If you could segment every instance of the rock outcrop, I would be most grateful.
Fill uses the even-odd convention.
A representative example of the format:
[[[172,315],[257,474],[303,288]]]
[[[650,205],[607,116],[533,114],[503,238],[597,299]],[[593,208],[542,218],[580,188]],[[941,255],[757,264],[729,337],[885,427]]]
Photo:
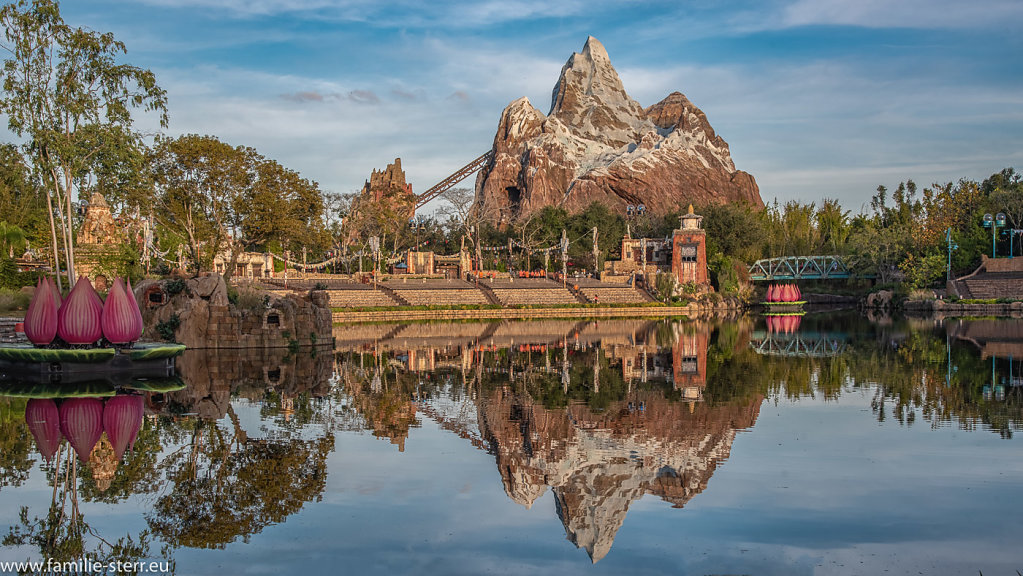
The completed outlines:
[[[380,234],[380,222],[391,220],[403,223],[414,216],[416,197],[412,190],[411,184],[406,181],[406,176],[402,168],[400,158],[396,158],[393,163],[388,164],[384,170],[373,170],[369,180],[365,181],[364,187],[353,203],[350,218],[352,233]],[[390,214],[394,217],[385,216]]]
[[[647,109],[628,96],[601,43],[591,36],[580,53],[573,54],[563,68],[553,92],[551,111],[545,116],[524,97],[514,101],[503,111],[493,145],[493,160],[478,173],[475,199],[489,220],[509,223],[548,206],[560,206],[574,213],[597,200],[624,213],[627,205],[645,205],[647,212],[664,215],[685,205],[744,201],[762,207],[758,187],[752,175],[735,169],[727,143],[712,129],[703,112],[677,91]]]
[[[314,290],[304,295],[292,293],[283,296],[262,291],[252,286],[240,289],[237,303],[232,302],[228,287],[221,274],[211,274],[200,278],[141,281],[135,289],[136,298],[140,304],[146,338],[172,340],[184,344],[190,349],[281,348],[332,346],[332,321],[327,292]]]

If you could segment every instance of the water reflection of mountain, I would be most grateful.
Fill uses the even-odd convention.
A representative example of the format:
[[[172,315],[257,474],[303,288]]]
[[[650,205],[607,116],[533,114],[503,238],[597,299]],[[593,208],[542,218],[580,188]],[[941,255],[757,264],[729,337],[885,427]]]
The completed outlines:
[[[632,502],[649,493],[658,496],[680,508],[706,487],[719,462],[727,459],[737,430],[751,427],[757,418],[761,398],[754,398],[747,404],[696,405],[670,400],[659,390],[637,391],[598,414],[579,404],[551,410],[535,402],[529,395],[516,393],[508,386],[489,392],[479,405],[478,426],[493,453],[508,496],[528,508],[550,487],[553,491],[559,515],[571,540],[597,562],[607,554]]]
[[[345,389],[376,432],[403,447],[416,410],[480,448],[492,452],[506,492],[512,500],[529,508],[550,487],[568,538],[597,562],[608,553],[632,503],[649,493],[680,508],[706,487],[718,464],[728,458],[736,431],[753,426],[763,397],[755,393],[717,404],[706,395],[709,344],[713,326],[703,323],[668,323],[640,320],[619,320],[604,322],[551,321],[536,323],[506,322],[478,325],[440,325],[378,326],[362,328],[376,336],[370,341],[357,340],[369,334],[353,333],[340,343]],[[739,322],[721,344],[730,352],[745,349],[750,322]],[[403,390],[408,400],[395,402],[394,390]]]

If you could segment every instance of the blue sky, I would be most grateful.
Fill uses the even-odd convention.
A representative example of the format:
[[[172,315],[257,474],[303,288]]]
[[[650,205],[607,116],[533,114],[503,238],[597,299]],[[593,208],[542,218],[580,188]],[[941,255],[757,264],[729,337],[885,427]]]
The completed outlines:
[[[495,0],[444,2],[349,0],[65,0],[61,11],[67,22],[113,33],[128,46],[127,62],[152,69],[169,95],[170,134],[209,133],[231,144],[251,146],[334,192],[357,191],[371,171],[399,157],[415,190],[422,191],[491,147],[501,110],[512,100],[525,95],[545,114],[562,65],[592,34],[604,44],[631,97],[648,107],[677,89],[703,109],[716,131],[729,143],[736,166],[755,175],[765,201],[839,199],[846,208],[859,213],[876,187],[914,178],[921,185],[965,178],[981,179],[1007,166],[1023,167],[1023,60],[1023,3],[1013,0],[781,0],[718,2],[676,0],[671,2]],[[155,131],[155,120],[141,118],[138,127]]]

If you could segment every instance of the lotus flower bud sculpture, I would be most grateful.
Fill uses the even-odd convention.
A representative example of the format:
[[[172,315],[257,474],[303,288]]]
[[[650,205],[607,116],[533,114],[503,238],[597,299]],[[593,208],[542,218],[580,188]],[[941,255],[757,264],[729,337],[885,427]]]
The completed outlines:
[[[91,283],[84,275],[77,282],[58,312],[57,325],[57,333],[67,344],[92,344],[99,340],[102,335],[102,328],[101,323],[103,308],[103,303],[93,288]]]
[[[103,430],[102,418],[103,414],[103,404],[98,398],[72,398],[63,401],[59,408],[60,418],[60,429],[83,462],[88,462],[93,448],[102,436]]]
[[[52,460],[62,440],[59,411],[53,399],[30,399],[27,403],[25,413],[26,423],[36,442],[36,446],[41,454],[48,462]]]
[[[133,445],[143,420],[144,404],[143,397],[136,395],[119,395],[107,400],[103,409],[103,427],[113,447],[118,460],[120,460],[129,445]]]
[[[130,279],[126,277],[125,279],[127,295],[132,304],[132,308],[138,328],[138,335],[136,339],[142,335],[144,331],[144,323],[140,308],[137,301],[130,283]]]
[[[51,277],[40,278],[26,314],[24,323],[26,337],[37,346],[44,346],[49,345],[57,334],[58,322],[58,312],[61,305],[60,295]]]
[[[121,279],[116,279],[108,293],[106,301],[103,305],[101,323],[103,336],[113,345],[124,345],[135,341],[141,336],[142,328],[141,315],[133,298],[129,298],[124,285]]]

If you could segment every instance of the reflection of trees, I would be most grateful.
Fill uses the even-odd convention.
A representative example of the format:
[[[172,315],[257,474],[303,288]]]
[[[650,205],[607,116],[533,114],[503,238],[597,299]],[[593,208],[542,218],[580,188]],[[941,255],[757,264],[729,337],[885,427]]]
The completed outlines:
[[[99,478],[94,467],[82,468],[80,492],[83,500],[111,503],[127,500],[132,494],[153,493],[160,488],[160,477],[157,467],[157,461],[161,448],[159,431],[152,422],[144,421],[137,438],[134,449],[125,454],[123,461],[117,464],[112,476],[105,478]]]
[[[416,416],[416,405],[412,400],[418,393],[428,393],[418,387],[419,382],[414,374],[388,370],[386,354],[366,359],[360,356],[348,354],[342,365],[342,385],[351,405],[364,420],[366,426],[375,437],[387,438],[402,451],[410,429],[421,425]],[[368,362],[369,368],[364,367]]]
[[[31,517],[28,507],[22,507],[16,524],[12,526],[3,540],[3,546],[32,546],[39,550],[39,558],[60,562],[80,562],[86,558],[102,567],[102,573],[117,573],[107,565],[113,562],[132,563],[151,558],[151,539],[149,531],[145,530],[136,535],[128,534],[112,542],[104,538],[87,523],[79,507],[79,470],[89,470],[96,463],[80,464],[69,444],[64,443],[58,448],[52,464],[44,465],[53,487],[50,507],[44,517]],[[165,547],[160,550],[163,561],[160,565],[162,573],[174,573],[174,562],[170,558],[169,549]]]
[[[849,340],[844,355],[824,358],[790,358],[759,356],[748,348],[729,356],[719,355],[720,350],[711,350],[707,393],[719,397],[731,394],[731,382],[750,381],[757,392],[769,396],[838,398],[848,387],[873,389],[872,410],[879,423],[891,419],[910,426],[920,418],[934,427],[955,425],[963,429],[975,429],[981,424],[1008,438],[1023,425],[1023,399],[1018,388],[1011,388],[1003,400],[984,398],[984,387],[991,384],[991,362],[982,360],[978,351],[960,342],[948,342],[944,332],[928,322],[892,319],[880,324],[868,324],[856,315],[828,315],[824,321],[805,316],[801,330],[822,330],[844,334]],[[949,380],[949,365],[958,367]]]
[[[0,397],[0,489],[9,486],[15,487],[21,485],[28,477],[29,471],[35,461],[29,455],[32,445],[31,436],[25,422],[25,412],[26,400],[18,398]]]
[[[240,537],[247,541],[248,537],[269,525],[281,522],[322,493],[326,479],[326,459],[334,445],[334,436],[330,434],[314,440],[304,440],[299,435],[279,430],[264,438],[250,438],[242,428],[233,409],[229,407],[228,412],[232,425],[228,430],[211,420],[199,420],[193,430],[191,443],[167,457],[160,465],[173,488],[158,499],[147,519],[154,533],[173,545],[204,548],[220,548]]]

